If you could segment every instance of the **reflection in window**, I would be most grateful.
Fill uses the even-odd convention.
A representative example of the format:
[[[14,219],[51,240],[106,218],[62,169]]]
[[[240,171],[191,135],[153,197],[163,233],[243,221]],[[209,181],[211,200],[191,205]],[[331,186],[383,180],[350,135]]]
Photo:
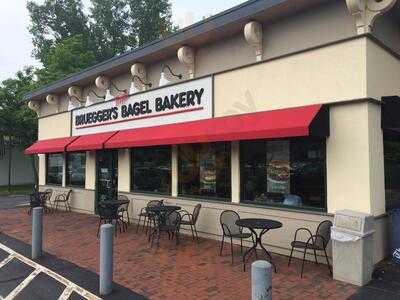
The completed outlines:
[[[194,196],[221,199],[230,199],[231,195],[231,182],[230,159],[230,143],[210,143],[208,144],[191,144],[179,146],[179,172],[178,176],[179,186],[179,194],[185,196]]]
[[[86,153],[84,152],[80,152],[78,153],[68,153],[66,159],[67,172],[66,173],[66,185],[68,186],[85,187],[85,183]]]
[[[386,209],[389,210],[393,208],[400,208],[400,135],[394,135],[384,134],[384,163],[385,183],[385,187]]]
[[[46,184],[61,185],[62,185],[63,167],[63,154],[49,154],[45,157],[47,158],[46,167]]]
[[[325,210],[326,206],[326,178],[325,155],[325,140],[305,139],[275,140],[268,141],[264,140],[241,142],[240,146],[241,160],[241,202],[263,205],[291,207],[306,209]]]
[[[162,147],[155,147],[137,148],[132,151],[132,159],[133,167],[131,171],[133,172],[132,176],[131,189],[138,192],[147,192],[161,194],[171,194],[171,146],[164,146]]]

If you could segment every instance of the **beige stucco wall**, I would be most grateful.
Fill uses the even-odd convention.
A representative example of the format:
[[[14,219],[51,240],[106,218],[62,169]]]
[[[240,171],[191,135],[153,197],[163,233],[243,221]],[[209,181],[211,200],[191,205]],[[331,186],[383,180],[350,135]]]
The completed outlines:
[[[46,169],[46,156],[43,154],[39,154],[38,157],[38,184],[41,185],[45,185],[46,183],[46,173],[45,175]]]
[[[130,190],[130,178],[131,176],[130,171],[131,167],[130,156],[130,150],[128,149],[120,149],[122,150],[118,150],[118,190],[122,192],[129,192]]]
[[[365,103],[357,103],[333,106],[330,109],[330,136],[327,140],[327,174],[328,212],[333,213],[341,209],[349,209],[361,212],[373,214],[377,216],[385,212],[384,190],[383,155],[383,138],[382,131],[380,127],[380,106],[376,104],[364,102]]]
[[[215,116],[223,116],[249,112],[260,111],[314,104],[365,98],[366,94],[366,70],[365,47],[366,39],[357,39],[276,60],[216,75],[214,84],[215,90]]]
[[[92,190],[94,190],[96,185],[96,152],[94,151],[87,151],[86,154],[86,164],[85,183],[85,189]]]
[[[71,115],[69,111],[64,113],[58,114],[42,118],[39,118],[38,123],[38,140],[57,138],[70,136],[71,126]]]
[[[399,89],[400,75],[400,60],[371,40],[367,40],[366,45],[367,74],[367,91],[368,97],[379,99],[383,96],[399,95],[400,91]]]

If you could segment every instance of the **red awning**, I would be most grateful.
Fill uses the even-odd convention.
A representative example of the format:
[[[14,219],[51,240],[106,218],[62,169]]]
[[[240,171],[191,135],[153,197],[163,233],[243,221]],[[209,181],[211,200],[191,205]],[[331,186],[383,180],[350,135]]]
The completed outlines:
[[[30,154],[38,154],[53,153],[57,153],[64,152],[66,149],[67,145],[68,145],[72,142],[78,138],[76,137],[67,137],[63,138],[58,138],[54,139],[40,140],[35,143],[26,149],[25,150],[25,154],[29,155]]]
[[[134,147],[177,144],[245,140],[273,138],[312,136],[329,136],[329,116],[328,107],[320,105],[313,105],[309,106],[245,114],[233,116],[215,118],[204,120],[181,123],[120,131],[108,140],[104,145],[106,149],[127,148]]]
[[[100,150],[104,148],[104,143],[117,133],[115,130],[114,132],[110,132],[95,134],[80,136],[75,140],[67,146],[66,151],[70,152],[77,151],[98,150]]]

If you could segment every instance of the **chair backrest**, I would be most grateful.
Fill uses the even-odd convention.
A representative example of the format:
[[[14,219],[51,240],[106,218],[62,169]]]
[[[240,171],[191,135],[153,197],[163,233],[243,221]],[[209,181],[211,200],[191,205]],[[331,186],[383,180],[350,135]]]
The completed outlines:
[[[99,203],[98,208],[98,213],[101,218],[106,219],[116,219],[117,217],[117,207],[112,205],[108,205],[105,203]]]
[[[50,201],[53,193],[53,190],[51,189],[47,189],[45,190],[46,196],[46,201]]]
[[[65,196],[66,200],[69,200],[70,196],[72,193],[72,189],[70,189],[65,193],[66,197]]]
[[[235,224],[236,221],[240,219],[240,217],[238,213],[234,211],[230,210],[226,210],[221,213],[220,218],[220,223],[223,231],[225,235],[234,234],[240,234],[241,232],[241,228]]]
[[[201,204],[197,204],[194,208],[193,213],[193,223],[195,224],[197,221],[201,208]]]
[[[171,212],[167,215],[165,220],[168,227],[172,227],[176,229],[178,229],[180,226],[181,220],[181,216],[179,212],[178,211],[174,211],[172,212]]]
[[[153,201],[149,201],[147,204],[147,208],[150,207],[158,206],[163,204],[163,201],[161,200],[151,200]]]
[[[125,209],[127,210],[129,206],[130,201],[129,199],[126,195],[118,195],[118,201],[129,201],[129,202],[126,203],[119,206],[120,209]]]
[[[320,238],[317,238],[315,242],[317,244],[316,245],[326,248],[326,247],[330,240],[331,234],[331,228],[333,225],[331,221],[329,220],[325,220],[319,224],[317,229],[316,234],[321,236],[325,239],[324,240],[323,242]]]

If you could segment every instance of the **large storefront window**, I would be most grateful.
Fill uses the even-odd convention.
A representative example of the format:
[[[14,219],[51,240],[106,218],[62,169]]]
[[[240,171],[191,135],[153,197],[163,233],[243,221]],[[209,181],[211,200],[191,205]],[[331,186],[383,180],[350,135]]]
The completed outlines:
[[[400,208],[400,135],[384,135],[384,163],[385,183],[385,187],[386,209],[389,210],[393,208]]]
[[[253,204],[306,209],[310,209],[322,211],[326,210],[326,165],[325,144],[325,140],[316,140],[308,138],[303,139],[271,140],[248,141],[240,143],[241,163],[241,202]]]
[[[226,201],[231,198],[231,178],[230,155],[230,143],[211,143],[209,144],[191,144],[179,146],[179,172],[178,176],[179,186],[179,194],[183,196],[189,196],[219,199]]]
[[[164,146],[162,147],[155,147],[137,148],[131,151],[133,167],[131,171],[132,173],[131,190],[137,192],[142,192],[162,194],[171,194],[171,146]]]
[[[64,160],[63,154],[49,154],[45,157],[47,158],[46,167],[46,184],[58,185],[62,185],[63,169],[63,158]]]
[[[68,186],[85,187],[85,181],[86,159],[86,153],[84,152],[81,152],[77,153],[68,153],[66,159],[67,172],[66,173],[66,185]]]

